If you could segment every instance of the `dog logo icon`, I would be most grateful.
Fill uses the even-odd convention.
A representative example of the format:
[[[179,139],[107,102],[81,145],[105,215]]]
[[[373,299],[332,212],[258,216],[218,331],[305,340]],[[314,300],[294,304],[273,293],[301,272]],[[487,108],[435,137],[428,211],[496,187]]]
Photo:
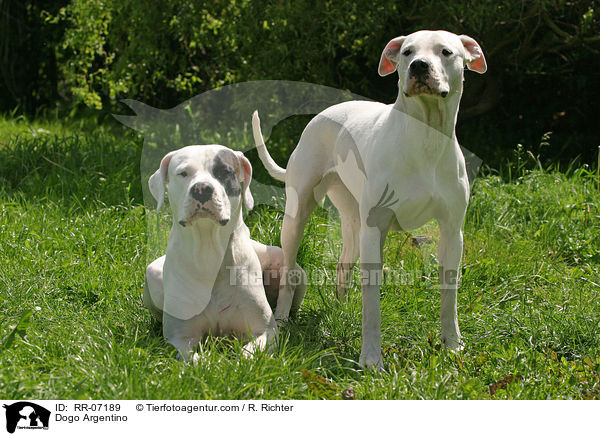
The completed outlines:
[[[6,428],[9,433],[14,433],[16,428],[23,429],[48,429],[51,412],[43,407],[31,402],[21,401],[23,402],[17,402],[10,405],[2,405],[6,410]]]

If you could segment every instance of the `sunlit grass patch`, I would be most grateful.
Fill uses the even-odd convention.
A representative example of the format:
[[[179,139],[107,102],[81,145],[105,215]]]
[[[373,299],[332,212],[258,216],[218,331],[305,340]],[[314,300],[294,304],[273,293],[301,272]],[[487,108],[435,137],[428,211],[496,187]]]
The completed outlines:
[[[234,399],[253,398],[342,399],[410,398],[485,399],[600,398],[600,216],[596,172],[583,168],[564,173],[540,170],[526,171],[509,181],[490,175],[476,179],[464,228],[465,243],[459,299],[459,322],[467,347],[460,353],[448,353],[440,344],[437,250],[438,229],[434,223],[411,233],[391,234],[386,242],[384,268],[400,277],[382,286],[384,373],[364,371],[357,365],[361,343],[361,300],[358,269],[347,302],[335,298],[335,262],[341,250],[338,222],[325,210],[316,210],[306,228],[298,262],[317,279],[310,284],[302,310],[282,331],[281,340],[272,355],[263,351],[253,359],[242,358],[240,341],[209,338],[202,342],[202,357],[198,367],[176,361],[174,349],[163,341],[160,326],[142,306],[141,291],[147,258],[147,213],[142,200],[139,164],[141,141],[137,136],[100,131],[76,132],[57,129],[43,135],[14,134],[1,136],[0,157],[0,388],[6,398],[176,398]],[[264,243],[279,244],[282,211],[261,204],[245,219],[254,238]],[[433,242],[415,245],[411,236],[426,236]]]

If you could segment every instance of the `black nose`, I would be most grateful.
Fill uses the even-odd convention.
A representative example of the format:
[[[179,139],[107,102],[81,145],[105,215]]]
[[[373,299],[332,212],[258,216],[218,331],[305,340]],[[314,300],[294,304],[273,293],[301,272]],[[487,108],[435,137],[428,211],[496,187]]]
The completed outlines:
[[[428,72],[429,68],[429,64],[426,61],[419,59],[413,61],[410,65],[410,72],[416,75],[420,75]]]
[[[191,194],[193,198],[201,203],[204,203],[212,198],[213,193],[214,189],[209,183],[203,182],[198,182],[191,187]]]

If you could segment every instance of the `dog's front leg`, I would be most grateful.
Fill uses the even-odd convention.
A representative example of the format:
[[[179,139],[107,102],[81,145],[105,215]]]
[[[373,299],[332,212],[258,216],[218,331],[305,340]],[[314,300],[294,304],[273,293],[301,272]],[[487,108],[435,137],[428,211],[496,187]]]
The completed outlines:
[[[195,347],[199,342],[196,338],[182,337],[173,337],[167,339],[167,342],[174,346],[178,350],[177,359],[184,362],[196,361],[195,353],[193,353]]]
[[[459,276],[459,267],[462,254],[463,244],[463,238],[460,226],[450,225],[440,221],[440,240],[438,249],[440,282],[441,302],[440,314],[441,320],[441,341],[448,348],[452,350],[459,350],[463,348],[458,324],[457,309],[457,291]]]
[[[194,349],[201,339],[202,335],[198,330],[196,325],[197,317],[187,320],[182,320],[172,316],[163,311],[163,335],[167,342],[174,346],[178,351],[177,358],[182,361],[186,362],[193,361],[195,362],[197,358],[194,354]]]
[[[386,234],[376,227],[370,227],[363,221],[360,232],[360,249],[362,293],[362,346],[359,364],[365,367],[383,369],[383,364],[381,352],[381,325],[380,292],[382,273],[382,247]]]

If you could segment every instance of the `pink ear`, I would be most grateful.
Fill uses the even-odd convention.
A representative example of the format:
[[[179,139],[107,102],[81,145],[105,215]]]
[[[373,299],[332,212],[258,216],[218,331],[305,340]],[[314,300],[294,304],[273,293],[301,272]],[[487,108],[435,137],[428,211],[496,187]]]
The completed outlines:
[[[385,76],[395,71],[397,66],[397,57],[406,36],[400,36],[389,41],[382,53],[380,60],[378,71],[380,76]]]
[[[243,184],[243,194],[244,204],[247,210],[251,210],[254,205],[254,201],[250,189],[250,185],[252,177],[252,167],[249,161],[242,152],[235,152],[238,156],[240,165],[241,172],[240,176],[240,180]]]
[[[391,62],[388,58],[384,56],[380,61],[379,70],[380,71],[378,71],[381,76],[385,76],[395,71],[396,67],[397,64]]]
[[[250,161],[242,154],[240,157],[240,164],[242,167],[242,176],[244,183],[249,183],[252,179],[252,165],[250,165]]]
[[[460,35],[459,37],[465,49],[466,55],[465,61],[468,69],[476,72],[482,74],[487,71],[487,66],[485,58],[481,49],[478,43],[472,38],[466,35]]]

